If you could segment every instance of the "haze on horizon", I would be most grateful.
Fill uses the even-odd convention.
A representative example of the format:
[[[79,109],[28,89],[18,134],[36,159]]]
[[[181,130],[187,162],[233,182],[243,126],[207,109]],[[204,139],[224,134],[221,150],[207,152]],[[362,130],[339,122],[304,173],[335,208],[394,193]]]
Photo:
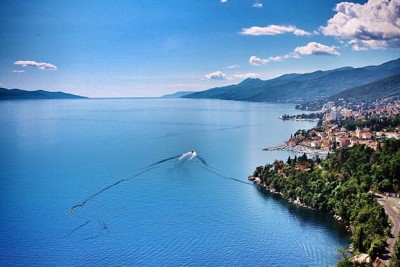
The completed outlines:
[[[163,1],[143,0],[131,1],[125,0],[117,1],[52,1],[48,0],[32,1],[3,0],[0,4],[0,87],[33,90],[61,91],[92,97],[137,97],[158,96],[179,91],[196,91],[238,83],[247,77],[268,79],[287,73],[302,73],[348,66],[357,67],[380,64],[400,57],[400,0],[337,1],[331,0],[243,0]]]

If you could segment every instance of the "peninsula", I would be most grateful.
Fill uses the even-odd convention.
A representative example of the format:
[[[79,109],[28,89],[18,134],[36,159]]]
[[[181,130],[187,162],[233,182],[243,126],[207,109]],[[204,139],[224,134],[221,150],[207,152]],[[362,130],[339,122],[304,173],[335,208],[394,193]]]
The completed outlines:
[[[52,92],[41,90],[32,91],[17,89],[12,89],[0,88],[0,100],[13,100],[36,99],[82,99],[87,98],[87,97],[61,92]]]

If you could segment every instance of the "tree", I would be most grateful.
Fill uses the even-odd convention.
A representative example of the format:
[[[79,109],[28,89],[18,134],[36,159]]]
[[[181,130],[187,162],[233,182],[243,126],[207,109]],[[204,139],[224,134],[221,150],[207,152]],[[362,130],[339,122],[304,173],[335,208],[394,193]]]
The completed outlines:
[[[291,157],[289,156],[286,163],[289,165],[293,164],[292,163]]]
[[[400,266],[400,239],[397,239],[395,244],[393,252],[390,266],[392,267],[396,267]]]

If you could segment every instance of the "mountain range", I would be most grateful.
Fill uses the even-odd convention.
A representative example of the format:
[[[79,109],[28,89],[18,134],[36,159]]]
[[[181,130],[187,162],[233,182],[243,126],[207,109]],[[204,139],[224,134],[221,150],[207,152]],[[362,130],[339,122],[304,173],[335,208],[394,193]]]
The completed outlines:
[[[33,99],[77,99],[86,98],[86,97],[70,94],[62,92],[51,92],[42,90],[30,91],[18,89],[12,89],[0,88],[0,100],[4,100]]]
[[[400,73],[400,58],[375,66],[370,66],[358,68],[346,67],[325,71],[320,70],[315,72],[302,74],[286,74],[276,78],[268,80],[253,79],[249,78],[238,84],[214,88],[182,96],[184,98],[202,98],[232,100],[259,102],[285,102],[300,103],[322,99],[332,96],[348,89],[374,82]]]

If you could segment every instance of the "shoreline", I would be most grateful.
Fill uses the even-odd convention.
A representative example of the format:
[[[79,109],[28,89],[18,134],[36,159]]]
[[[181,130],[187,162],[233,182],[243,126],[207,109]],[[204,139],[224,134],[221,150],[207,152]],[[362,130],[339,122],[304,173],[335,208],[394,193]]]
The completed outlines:
[[[313,122],[317,122],[321,119],[315,118],[316,119],[300,118],[282,118],[280,117],[278,118],[284,121],[304,121]]]
[[[350,233],[352,232],[352,227],[349,223],[342,219],[339,215],[335,214],[330,211],[326,211],[318,209],[313,208],[310,206],[304,204],[299,200],[286,197],[282,192],[275,190],[275,189],[268,186],[264,183],[262,181],[259,177],[254,177],[253,175],[249,175],[251,176],[248,176],[248,180],[253,182],[256,186],[267,192],[279,195],[280,196],[287,201],[299,207],[301,207],[310,210],[319,212],[323,212],[327,214],[332,216],[336,221],[346,226],[346,230]]]
[[[261,150],[266,151],[289,151],[293,152],[310,154],[315,155],[320,155],[324,156],[328,155],[329,151],[325,150],[317,149],[309,147],[302,145],[288,146],[287,144],[283,144],[283,145],[276,146],[264,148]]]

